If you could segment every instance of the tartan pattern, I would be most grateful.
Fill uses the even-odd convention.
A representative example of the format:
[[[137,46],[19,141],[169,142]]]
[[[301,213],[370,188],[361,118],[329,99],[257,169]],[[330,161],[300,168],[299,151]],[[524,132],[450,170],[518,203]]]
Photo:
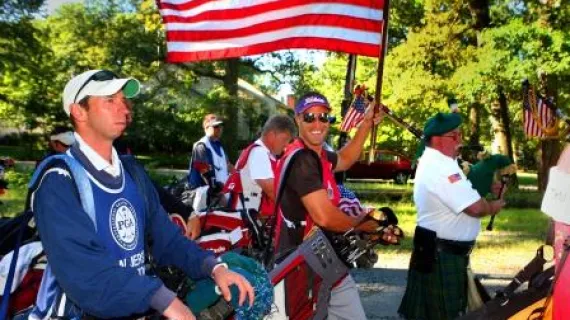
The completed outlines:
[[[454,319],[465,313],[467,305],[467,267],[469,263],[469,256],[460,256],[438,250],[433,273],[421,273],[410,268],[408,272],[407,287],[398,312],[403,317],[407,319],[430,319],[437,320]]]

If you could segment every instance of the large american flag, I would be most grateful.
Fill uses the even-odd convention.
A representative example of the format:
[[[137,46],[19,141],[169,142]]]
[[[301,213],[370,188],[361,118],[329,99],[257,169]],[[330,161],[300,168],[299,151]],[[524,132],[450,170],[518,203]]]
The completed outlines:
[[[350,216],[357,217],[366,214],[370,213],[374,208],[363,207],[353,191],[347,188],[343,184],[339,184],[338,186],[340,193],[339,209],[345,213]]]
[[[169,62],[186,62],[202,60],[211,60],[259,54],[278,50],[295,48],[318,49],[351,53],[359,55],[378,57],[380,53],[384,0],[203,0],[156,0],[166,28],[167,50],[167,58]]]
[[[529,91],[523,95],[523,126],[525,135],[530,138],[535,137],[541,138],[545,136],[544,128],[548,128],[554,125],[556,120],[556,116],[553,110],[548,107],[545,100],[540,97],[536,98],[535,90],[529,89]],[[534,107],[534,101],[536,101],[536,110]]]
[[[363,120],[366,107],[366,100],[363,95],[357,95],[353,101],[349,109],[345,115],[341,124],[340,129],[343,132],[348,132],[355,127]]]

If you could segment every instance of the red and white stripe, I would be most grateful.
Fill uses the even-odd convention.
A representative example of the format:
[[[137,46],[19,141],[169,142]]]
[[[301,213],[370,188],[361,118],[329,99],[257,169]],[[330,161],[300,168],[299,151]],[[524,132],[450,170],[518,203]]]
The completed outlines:
[[[167,49],[169,62],[186,62],[202,60],[211,60],[259,54],[284,49],[301,48],[337,51],[375,57],[379,57],[383,16],[384,0],[192,0],[158,0],[158,5],[166,27]]]
[[[541,138],[545,136],[545,134],[535,119],[533,115],[533,110],[529,108],[525,108],[523,116],[524,116],[523,123],[524,128],[524,132],[527,137],[537,137]],[[543,128],[546,128],[552,126],[552,124],[556,119],[554,112],[545,104],[541,98],[537,102],[538,107],[537,108],[536,118],[538,118]]]

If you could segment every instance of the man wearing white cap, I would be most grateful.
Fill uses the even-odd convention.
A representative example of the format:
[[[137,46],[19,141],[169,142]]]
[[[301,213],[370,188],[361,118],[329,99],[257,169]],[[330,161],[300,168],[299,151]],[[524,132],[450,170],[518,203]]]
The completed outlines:
[[[62,153],[66,151],[75,141],[74,135],[72,131],[64,131],[62,132],[54,132],[51,136],[50,134],[50,139],[49,144],[51,149],[56,153]]]
[[[49,260],[35,306],[30,315],[30,319],[57,317],[69,319],[86,317],[107,318],[131,317],[154,309],[168,318],[181,319],[195,319],[191,312],[159,278],[146,275],[145,254],[149,249],[157,265],[176,265],[193,279],[212,276],[226,299],[230,299],[229,285],[238,285],[241,303],[249,295],[249,301],[253,301],[253,289],[243,277],[229,270],[212,255],[185,238],[170,220],[160,205],[156,191],[141,168],[126,158],[120,158],[112,145],[114,140],[121,136],[131,120],[131,105],[128,99],[135,97],[140,91],[140,83],[134,78],[120,78],[112,72],[103,70],[91,70],[76,76],[67,83],[63,93],[63,109],[70,117],[75,130],[74,136],[76,141],[65,154],[77,162],[85,172],[91,192],[77,192],[84,189],[72,177],[70,167],[61,160],[45,170],[37,188],[32,195],[32,207],[41,239]],[[151,247],[146,246],[148,237],[153,240]]]

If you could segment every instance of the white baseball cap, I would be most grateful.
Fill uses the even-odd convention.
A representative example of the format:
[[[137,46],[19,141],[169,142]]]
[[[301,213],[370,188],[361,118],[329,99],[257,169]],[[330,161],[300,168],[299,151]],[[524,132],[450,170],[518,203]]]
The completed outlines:
[[[74,144],[75,140],[74,134],[70,131],[66,131],[58,134],[52,135],[50,136],[50,140],[55,141],[59,141],[64,144],[68,146],[70,146]]]
[[[69,81],[66,85],[63,92],[63,108],[67,115],[70,116],[70,108],[72,104],[77,103],[88,96],[110,96],[122,90],[126,98],[134,98],[140,91],[140,82],[133,78],[120,78],[112,72],[107,70],[90,70],[76,76]]]

